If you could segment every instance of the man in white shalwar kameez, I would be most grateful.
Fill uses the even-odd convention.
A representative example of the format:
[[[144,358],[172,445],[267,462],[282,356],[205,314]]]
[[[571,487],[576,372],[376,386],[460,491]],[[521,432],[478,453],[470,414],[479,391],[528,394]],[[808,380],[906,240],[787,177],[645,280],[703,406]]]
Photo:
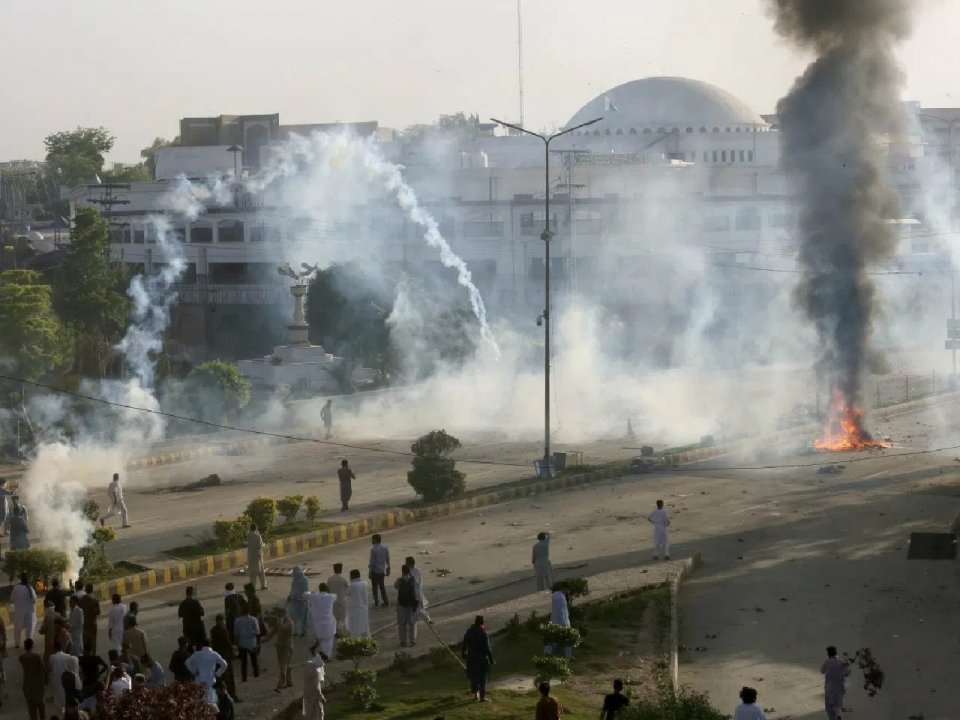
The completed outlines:
[[[264,559],[264,542],[256,524],[251,524],[247,537],[247,567],[250,580],[250,584],[255,586],[259,579],[261,591],[267,589],[265,576]]]
[[[347,629],[351,636],[370,636],[369,617],[369,587],[367,582],[362,579],[360,571],[355,569],[350,571],[350,579],[347,615]]]
[[[668,515],[662,500],[656,500],[657,508],[647,517],[648,521],[654,525],[654,559],[670,559],[669,548],[668,530],[670,523]]]
[[[323,658],[319,652],[304,665],[303,683],[304,691],[302,705],[302,712],[304,720],[323,720],[325,699],[322,693],[322,685],[325,678],[325,664]]]
[[[79,678],[79,665],[77,657],[64,652],[59,641],[54,641],[54,651],[49,658],[50,681],[54,702],[54,712],[59,715],[63,710],[66,700],[65,688],[62,678],[64,672],[69,671]]]
[[[217,696],[215,688],[217,679],[227,670],[227,662],[222,656],[211,648],[208,642],[188,657],[184,664],[187,670],[192,673],[196,681],[206,688],[206,700],[215,705],[217,704]]]
[[[110,506],[106,514],[100,518],[100,523],[102,527],[106,520],[118,514],[121,516],[122,528],[126,528],[130,527],[128,523],[128,511],[124,501],[123,492],[122,488],[120,484],[119,473],[114,473],[108,488],[108,496],[110,500]]]
[[[343,567],[341,562],[333,564],[334,574],[327,579],[327,584],[329,591],[336,595],[337,599],[334,604],[333,609],[334,616],[337,623],[338,632],[344,630],[346,625],[347,599],[349,592],[349,582],[342,572]]]
[[[28,578],[25,574],[21,574],[19,583],[11,589],[11,601],[13,605],[13,613],[14,647],[18,649],[21,645],[21,635],[25,633],[26,638],[32,639],[36,628],[37,620],[36,608],[37,598],[35,590],[29,583]]]
[[[328,591],[328,586],[324,583],[319,583],[318,592],[308,592],[304,594],[307,604],[310,623],[318,642],[319,650],[328,657],[332,656],[337,628],[337,624],[333,611],[333,606],[337,599],[336,595]]]
[[[123,620],[127,612],[127,606],[122,603],[120,594],[113,594],[111,607],[108,613],[108,636],[113,647],[119,652],[122,648],[123,634],[125,633]]]
[[[535,571],[538,591],[548,590],[552,587],[553,583],[552,567],[549,556],[549,551],[550,537],[549,533],[541,532],[537,535],[538,541],[533,545],[532,552],[532,564]]]
[[[843,711],[843,704],[846,687],[845,680],[851,671],[850,664],[841,659],[837,655],[837,648],[830,645],[827,649],[827,658],[821,666],[821,672],[824,676],[825,709],[829,720],[839,720]]]

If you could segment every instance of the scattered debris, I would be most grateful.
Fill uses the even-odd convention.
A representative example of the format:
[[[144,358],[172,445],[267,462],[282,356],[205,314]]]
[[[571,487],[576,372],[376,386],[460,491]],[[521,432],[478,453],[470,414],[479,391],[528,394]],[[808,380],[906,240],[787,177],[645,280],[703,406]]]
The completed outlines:
[[[845,465],[839,464],[829,464],[831,465],[821,466],[817,471],[817,475],[837,475],[842,473],[845,469]]]
[[[432,571],[439,577],[444,577],[450,574],[452,572],[445,568],[437,568]]]
[[[884,680],[885,674],[874,658],[870,648],[863,648],[856,651],[852,656],[844,652],[844,660],[849,664],[856,662],[863,673],[864,681],[863,686],[869,697],[875,696],[882,686]]]

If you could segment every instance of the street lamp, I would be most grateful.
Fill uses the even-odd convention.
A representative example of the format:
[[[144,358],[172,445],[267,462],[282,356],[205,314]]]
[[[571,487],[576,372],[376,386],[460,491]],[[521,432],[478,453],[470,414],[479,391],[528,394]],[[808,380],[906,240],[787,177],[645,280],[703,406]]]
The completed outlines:
[[[545,242],[545,301],[543,313],[538,320],[538,325],[543,324],[545,345],[544,352],[544,453],[541,472],[549,477],[552,460],[550,448],[551,438],[550,425],[550,241],[553,236],[550,226],[550,177],[549,148],[551,141],[558,137],[598,122],[604,118],[600,117],[562,130],[549,136],[530,131],[520,126],[492,118],[491,120],[500,125],[543,140],[545,147],[545,228],[540,238]]]

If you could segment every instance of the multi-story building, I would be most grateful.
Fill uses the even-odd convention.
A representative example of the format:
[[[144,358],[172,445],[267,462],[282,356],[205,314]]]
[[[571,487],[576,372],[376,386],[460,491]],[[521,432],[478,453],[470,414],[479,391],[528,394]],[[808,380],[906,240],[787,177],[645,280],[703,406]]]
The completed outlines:
[[[705,83],[681,78],[649,78],[623,84],[597,96],[572,115],[567,127],[601,116],[603,121],[558,140],[551,146],[550,173],[552,240],[551,276],[560,298],[572,291],[591,294],[627,314],[640,303],[647,318],[660,316],[665,327],[682,320],[688,281],[678,269],[684,253],[695,254],[734,309],[739,302],[761,302],[769,291],[770,273],[739,271],[746,267],[781,269],[792,266],[797,215],[788,179],[779,171],[776,117],[758,115],[731,94]],[[403,164],[406,176],[454,249],[465,259],[493,314],[535,317],[543,304],[545,155],[541,141],[484,123],[459,131],[429,131],[410,139],[372,123],[351,125],[355,133],[376,138],[385,156]],[[268,209],[239,191],[226,203],[209,205],[195,221],[174,224],[188,261],[171,333],[188,347],[239,356],[262,354],[276,339],[277,316],[288,312],[289,295],[275,269],[283,246],[304,230],[293,217],[277,223]],[[292,134],[340,130],[343,125],[282,126],[277,114],[181,119],[179,145],[159,152],[155,182],[133,184],[112,219],[115,257],[152,273],[157,261],[147,217],[175,177],[257,172],[266,149]],[[439,260],[397,208],[384,203],[323,229],[328,258],[369,260],[364,237],[385,240],[379,262],[391,268],[439,268]],[[913,108],[920,130],[897,139],[890,157],[906,208],[915,211],[919,169],[932,162],[945,164],[955,178],[954,119],[960,125],[960,110]],[[919,240],[903,246],[905,256],[931,259],[940,246]],[[92,202],[98,190],[78,187],[70,194],[74,208]]]

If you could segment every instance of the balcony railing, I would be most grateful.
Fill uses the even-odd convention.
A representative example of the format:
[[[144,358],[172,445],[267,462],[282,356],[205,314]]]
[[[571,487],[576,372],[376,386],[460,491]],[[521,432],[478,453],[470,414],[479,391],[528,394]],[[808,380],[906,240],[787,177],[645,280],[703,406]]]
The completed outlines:
[[[276,285],[244,284],[191,284],[183,283],[176,286],[179,303],[187,305],[224,305],[228,304],[249,305],[270,305],[291,303],[289,290],[285,287]]]

